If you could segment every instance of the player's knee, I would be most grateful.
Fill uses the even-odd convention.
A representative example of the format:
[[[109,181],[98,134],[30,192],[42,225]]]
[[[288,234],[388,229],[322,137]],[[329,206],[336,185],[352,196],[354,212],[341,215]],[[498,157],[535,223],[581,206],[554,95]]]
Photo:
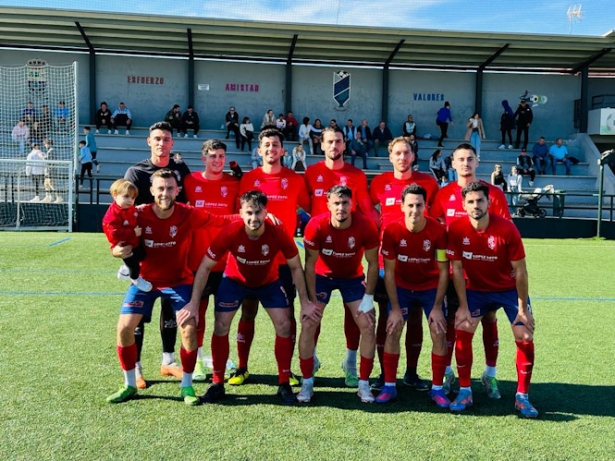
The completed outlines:
[[[513,334],[516,342],[517,341],[529,341],[533,340],[533,333],[529,330],[523,325],[513,326]]]

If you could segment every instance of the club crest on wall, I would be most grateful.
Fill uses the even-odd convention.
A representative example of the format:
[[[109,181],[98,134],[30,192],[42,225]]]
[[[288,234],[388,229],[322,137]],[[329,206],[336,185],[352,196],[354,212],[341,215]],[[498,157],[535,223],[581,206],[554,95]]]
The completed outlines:
[[[346,105],[350,98],[351,94],[351,74],[346,71],[338,71],[333,73],[333,98],[337,105],[335,108],[337,110],[346,110]]]

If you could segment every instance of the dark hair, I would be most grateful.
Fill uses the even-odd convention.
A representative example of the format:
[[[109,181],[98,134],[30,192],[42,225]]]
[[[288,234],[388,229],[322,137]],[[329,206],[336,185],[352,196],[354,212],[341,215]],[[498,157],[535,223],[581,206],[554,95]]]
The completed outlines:
[[[332,196],[348,197],[348,198],[352,199],[352,191],[348,186],[340,185],[335,185],[328,190],[326,194],[328,199]]]
[[[104,103],[104,105],[108,105],[106,101],[103,101],[100,103],[101,107]]]
[[[167,168],[164,168],[157,170],[151,175],[152,181],[156,178],[161,178],[165,179],[174,178],[177,184],[179,184],[176,176],[174,172],[171,170]]]
[[[79,142],[79,145],[82,146],[82,145],[84,146],[86,145],[86,141],[83,140]]]
[[[188,105],[187,108],[188,109],[193,109],[193,106],[192,105]]]
[[[224,150],[225,154],[227,149],[227,145],[223,142],[219,140],[215,139],[210,139],[203,142],[202,147],[202,154],[203,156],[207,155],[209,151],[214,151],[220,149]]]
[[[259,146],[263,138],[268,137],[278,137],[281,144],[283,145],[284,137],[284,136],[281,131],[276,128],[266,128],[261,131],[259,135]]]
[[[441,154],[441,149],[437,149],[432,153],[431,158],[435,161],[438,156],[438,154]]]
[[[168,122],[164,121],[159,121],[150,126],[149,130],[149,134],[150,133],[155,130],[161,130],[166,131],[172,134],[173,130],[172,126]]]
[[[181,106],[178,104],[174,104],[173,107],[173,109],[178,108]]]
[[[252,190],[244,193],[240,198],[240,205],[249,204],[254,206],[258,206],[260,208],[265,208],[268,201],[267,197],[264,193],[259,190]]]
[[[461,144],[460,144],[453,150],[452,155],[454,155],[455,154],[457,150],[471,150],[476,158],[477,156],[476,149],[471,144],[467,143],[463,143]]]
[[[405,198],[408,194],[421,195],[426,203],[427,198],[427,194],[426,189],[419,185],[414,183],[409,185],[404,188],[402,192],[401,197],[402,204],[404,203],[405,199]]]
[[[89,126],[84,126],[84,128],[82,129],[89,131],[91,130],[91,127]]]
[[[303,120],[303,124],[306,125],[309,123],[310,119],[309,117],[304,117]]]
[[[248,120],[249,122],[250,118],[246,116],[244,116],[243,120],[242,118],[242,123],[245,124]]]
[[[343,130],[337,125],[333,126],[328,126],[323,129],[322,130],[321,135],[324,140],[324,137],[325,133],[338,133],[342,134],[343,137],[344,135]]]
[[[464,200],[466,195],[471,192],[483,192],[484,196],[488,198],[489,196],[489,188],[487,184],[480,181],[476,181],[470,183],[462,189],[461,193]]]

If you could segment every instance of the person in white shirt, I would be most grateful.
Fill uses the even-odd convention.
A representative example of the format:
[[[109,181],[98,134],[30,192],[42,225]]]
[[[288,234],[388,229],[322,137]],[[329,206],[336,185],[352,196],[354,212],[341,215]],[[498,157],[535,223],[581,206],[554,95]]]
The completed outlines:
[[[313,127],[310,123],[310,117],[304,117],[298,131],[299,140],[303,146],[306,142],[309,146],[309,150],[310,154],[314,155],[313,144],[312,138],[310,133],[313,131]]]

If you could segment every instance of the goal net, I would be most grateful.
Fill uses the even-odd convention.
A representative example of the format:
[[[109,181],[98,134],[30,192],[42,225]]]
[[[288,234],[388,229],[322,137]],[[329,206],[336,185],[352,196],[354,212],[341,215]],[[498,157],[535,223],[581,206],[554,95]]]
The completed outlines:
[[[25,230],[72,230],[74,203],[74,168],[77,152],[78,121],[76,81],[77,64],[53,66],[40,59],[33,59],[20,67],[10,67],[0,66],[0,229]],[[41,154],[31,155],[33,151]]]

